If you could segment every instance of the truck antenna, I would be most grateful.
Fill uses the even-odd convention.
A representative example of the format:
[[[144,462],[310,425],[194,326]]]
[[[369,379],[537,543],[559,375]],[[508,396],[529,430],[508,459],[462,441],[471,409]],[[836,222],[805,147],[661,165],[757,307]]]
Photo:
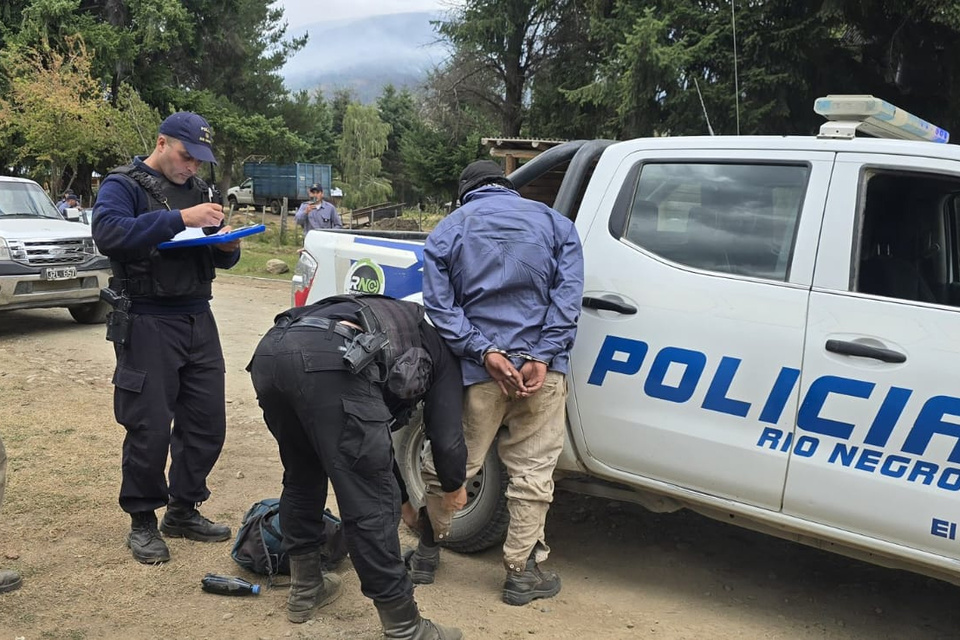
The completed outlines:
[[[736,22],[735,11],[735,0],[731,0],[731,17],[733,36],[733,49],[734,71],[735,88],[736,122],[736,133],[740,136],[740,122],[739,99],[738,65],[737,54]]]
[[[701,106],[709,133],[712,137],[716,134],[712,128],[702,95],[697,78],[693,77],[695,85],[699,98]]]

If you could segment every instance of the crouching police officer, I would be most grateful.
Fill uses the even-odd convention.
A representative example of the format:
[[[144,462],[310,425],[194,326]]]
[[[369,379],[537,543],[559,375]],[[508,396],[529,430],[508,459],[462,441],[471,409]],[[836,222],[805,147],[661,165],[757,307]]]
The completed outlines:
[[[322,573],[320,558],[324,532],[322,521],[329,479],[336,495],[349,551],[364,595],[374,600],[386,638],[417,640],[460,639],[460,630],[441,627],[421,617],[413,595],[413,585],[402,560],[398,532],[401,498],[394,472],[391,425],[423,398],[426,431],[443,491],[444,507],[452,512],[466,504],[465,477],[466,450],[462,434],[462,385],[459,363],[424,316],[421,305],[379,296],[335,296],[281,313],[258,346],[248,368],[268,428],[277,441],[284,471],[279,514],[284,527],[283,549],[290,557],[291,581],[287,617],[293,622],[306,622],[318,608],[335,600],[342,590],[339,576]]]

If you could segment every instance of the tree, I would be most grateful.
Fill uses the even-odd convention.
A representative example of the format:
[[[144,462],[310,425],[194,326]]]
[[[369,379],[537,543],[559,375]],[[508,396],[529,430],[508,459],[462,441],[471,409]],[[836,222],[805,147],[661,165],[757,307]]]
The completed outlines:
[[[333,130],[333,114],[330,106],[325,100],[321,91],[317,89],[313,94],[312,100],[308,91],[302,90],[293,95],[290,100],[280,104],[278,111],[289,129],[304,141],[304,150],[300,158],[308,162],[324,163],[333,165],[338,162],[337,153],[338,149]]]
[[[814,98],[831,93],[871,93],[948,127],[956,120],[960,70],[954,62],[960,54],[960,5],[956,2],[889,0],[822,0],[806,3],[776,0],[750,2],[673,0],[590,0],[585,5],[591,16],[591,38],[600,53],[592,78],[566,95],[580,103],[614,115],[607,133],[615,138],[669,133],[675,135],[707,133],[705,110],[716,133],[782,134],[814,132],[822,120],[811,110]],[[734,13],[737,37],[734,46]]]
[[[500,136],[518,136],[524,120],[528,84],[560,47],[560,25],[577,4],[572,0],[466,0],[460,8],[455,9],[450,19],[437,24],[438,32],[450,41],[455,49],[453,60],[447,68],[449,91],[462,91],[472,96],[475,106],[487,108],[499,121]]]
[[[225,97],[206,91],[197,91],[190,94],[179,107],[204,114],[214,131],[214,148],[219,162],[220,176],[216,182],[224,192],[233,180],[233,169],[250,155],[268,152],[272,162],[291,162],[297,159],[304,150],[304,141],[288,129],[281,116],[268,117],[261,114],[244,112]]]
[[[414,186],[421,192],[439,204],[456,201],[458,175],[465,166],[482,155],[481,138],[485,133],[496,129],[496,125],[485,112],[473,106],[457,93],[445,91],[446,74],[439,72],[432,75],[420,102],[416,119],[400,141],[400,153],[406,172]]]
[[[340,141],[339,154],[342,170],[342,181],[345,190],[344,203],[347,207],[360,207],[384,201],[392,195],[391,184],[381,174],[381,158],[387,147],[387,142],[390,126],[380,119],[375,108],[352,103],[347,107],[343,121],[343,134]]]
[[[398,92],[392,84],[387,84],[377,102],[378,113],[382,121],[390,126],[386,149],[383,156],[383,167],[385,176],[392,185],[395,196],[402,202],[413,202],[416,198],[416,191],[407,173],[401,154],[401,145],[404,138],[415,125],[417,121],[416,107],[412,94],[406,89]]]
[[[451,138],[450,133],[428,122],[416,122],[401,141],[401,157],[414,185],[427,196],[439,204],[456,201],[459,174],[466,165],[477,158],[480,145],[480,136],[474,133],[458,138]]]
[[[532,138],[591,139],[607,135],[616,113],[607,106],[572,100],[569,93],[592,82],[601,63],[602,44],[591,29],[591,16],[586,3],[580,2],[571,7],[566,17],[558,26],[556,37],[561,44],[552,56],[547,59],[538,72],[530,81],[530,102],[525,128]]]
[[[9,47],[1,53],[9,91],[8,97],[0,98],[0,129],[6,136],[19,135],[20,144],[14,160],[27,165],[36,162],[32,172],[33,177],[49,184],[52,193],[57,194],[70,187],[79,165],[96,159],[124,134],[119,128],[106,132],[105,123],[111,115],[109,105],[102,99],[99,85],[90,73],[90,57],[81,39],[67,40],[67,53],[50,50],[43,52],[27,48]]]

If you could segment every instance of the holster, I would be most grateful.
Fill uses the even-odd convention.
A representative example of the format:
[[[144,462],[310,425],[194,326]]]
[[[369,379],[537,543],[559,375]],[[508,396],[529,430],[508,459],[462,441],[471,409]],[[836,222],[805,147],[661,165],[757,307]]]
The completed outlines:
[[[111,306],[114,310],[107,314],[106,325],[106,340],[121,346],[128,345],[131,335],[131,318],[129,312],[131,304],[131,299],[123,293],[118,293],[109,287],[100,290],[100,298]]]

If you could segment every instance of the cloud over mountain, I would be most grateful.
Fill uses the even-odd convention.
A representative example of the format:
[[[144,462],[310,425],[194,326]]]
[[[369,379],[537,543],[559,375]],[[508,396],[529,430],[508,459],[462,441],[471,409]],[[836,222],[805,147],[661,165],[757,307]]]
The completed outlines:
[[[447,45],[441,43],[430,22],[439,18],[439,14],[428,12],[414,12],[327,23],[319,22],[291,32],[294,37],[309,32],[309,40],[306,46],[286,63],[282,71],[286,86],[292,90],[321,88],[328,98],[336,88],[351,87],[360,101],[369,102],[376,98],[385,84],[391,83],[398,87],[411,87],[421,83],[430,69],[443,61],[448,55]]]

